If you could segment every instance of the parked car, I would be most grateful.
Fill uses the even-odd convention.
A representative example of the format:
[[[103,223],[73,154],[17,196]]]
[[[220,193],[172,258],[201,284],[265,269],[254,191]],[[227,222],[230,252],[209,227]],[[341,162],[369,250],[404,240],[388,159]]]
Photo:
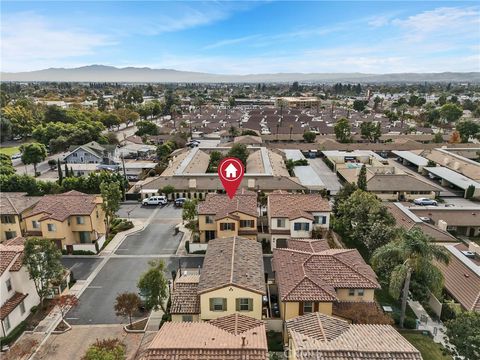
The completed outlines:
[[[427,205],[436,206],[438,205],[437,201],[427,198],[418,198],[414,200],[414,204],[424,206],[429,206]]]
[[[177,198],[175,201],[175,206],[178,207],[183,207],[183,205],[186,200],[186,198]]]
[[[144,199],[142,202],[142,205],[146,206],[151,205],[156,205],[154,206],[161,205],[166,205],[168,201],[167,200],[165,196],[152,196],[152,197]]]
[[[22,154],[20,153],[16,153],[18,154],[13,154],[11,157],[12,160],[16,159],[20,159],[22,156]]]

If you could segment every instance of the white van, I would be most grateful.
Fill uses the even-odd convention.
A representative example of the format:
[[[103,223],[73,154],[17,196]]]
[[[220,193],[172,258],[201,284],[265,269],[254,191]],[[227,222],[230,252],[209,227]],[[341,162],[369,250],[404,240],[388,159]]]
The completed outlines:
[[[156,205],[154,206],[161,205],[166,205],[167,203],[168,202],[166,197],[164,196],[154,196],[147,198],[142,201],[142,205],[146,206],[151,205]]]

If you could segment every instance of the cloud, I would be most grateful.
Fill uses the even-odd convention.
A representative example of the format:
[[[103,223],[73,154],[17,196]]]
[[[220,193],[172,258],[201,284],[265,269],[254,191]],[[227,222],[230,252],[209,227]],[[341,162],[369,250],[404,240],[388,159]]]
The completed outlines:
[[[211,44],[204,47],[203,49],[205,50],[217,48],[226,46],[233,45],[249,41],[254,40],[262,36],[258,34],[254,34],[256,35],[251,35],[237,38],[227,39],[222,40]]]
[[[34,63],[47,64],[52,64],[61,60],[93,54],[100,47],[110,46],[116,43],[106,35],[98,34],[75,28],[65,29],[55,28],[43,17],[30,12],[25,12],[12,14],[2,19],[1,30],[2,35],[1,48],[2,70],[6,70],[13,71],[17,69],[21,70],[25,70],[25,65]]]

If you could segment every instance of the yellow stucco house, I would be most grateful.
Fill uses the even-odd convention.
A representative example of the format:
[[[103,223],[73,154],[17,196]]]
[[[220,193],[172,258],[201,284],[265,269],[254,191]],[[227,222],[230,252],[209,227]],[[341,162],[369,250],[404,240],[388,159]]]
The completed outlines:
[[[205,201],[201,202],[198,207],[198,213],[200,240],[201,243],[205,243],[215,238],[224,238],[236,236],[257,240],[257,220],[258,216],[257,205],[257,198],[256,193],[242,189],[231,200],[226,194],[219,194],[209,193],[206,197]]]
[[[370,304],[374,303],[374,290],[380,288],[375,272],[365,262],[356,249],[330,249],[326,240],[304,239],[289,239],[287,248],[273,250],[273,268],[275,275],[275,282],[278,288],[279,309],[281,318],[285,321],[307,313],[318,312],[328,315],[335,314],[335,307],[340,304],[364,302]]]
[[[0,225],[1,229],[0,234],[0,242],[24,235],[26,228],[24,218],[27,213],[31,210],[40,199],[40,197],[28,196],[24,193],[16,192],[0,192]]]
[[[90,195],[75,191],[70,191],[65,193],[56,195],[49,195],[42,197],[35,206],[25,217],[27,235],[41,237],[53,240],[59,248],[71,251],[78,249],[91,250],[93,251],[102,245],[99,241],[103,242],[106,227],[105,222],[105,213],[102,208],[102,197],[95,195]]]
[[[219,238],[210,241],[203,264],[199,275],[180,271],[174,283],[172,294],[172,304],[171,309],[172,321],[206,321],[237,313],[261,320],[263,313],[263,297],[266,293],[266,288],[261,243],[244,238],[235,236],[228,238]]]

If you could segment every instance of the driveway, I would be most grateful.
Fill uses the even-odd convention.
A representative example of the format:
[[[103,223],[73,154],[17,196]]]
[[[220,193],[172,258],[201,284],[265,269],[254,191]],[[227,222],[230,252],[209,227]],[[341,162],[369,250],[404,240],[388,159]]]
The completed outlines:
[[[337,176],[324,162],[321,158],[317,158],[313,159],[308,159],[309,163],[313,169],[321,179],[325,185],[327,190],[329,190],[332,195],[336,194],[342,187],[342,185],[339,180]]]

